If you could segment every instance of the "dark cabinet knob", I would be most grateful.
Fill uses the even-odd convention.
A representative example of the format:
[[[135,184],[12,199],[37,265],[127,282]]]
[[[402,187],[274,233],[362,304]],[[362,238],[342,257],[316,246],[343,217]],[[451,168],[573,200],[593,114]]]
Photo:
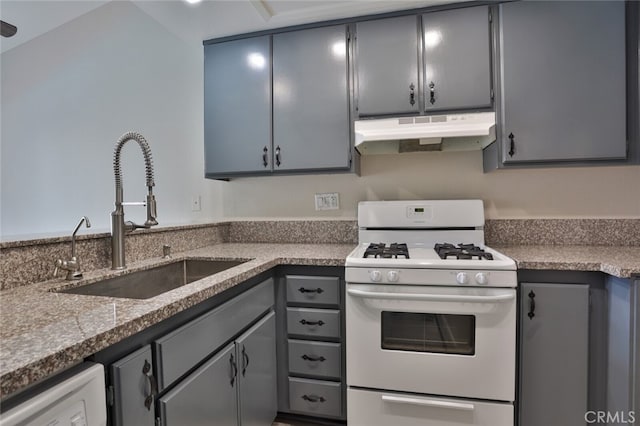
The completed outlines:
[[[429,87],[430,94],[430,98],[429,102],[433,105],[435,102],[435,85],[433,81],[431,81],[428,87]]]
[[[508,153],[510,157],[514,157],[513,156],[515,153],[515,145],[513,132],[508,135],[508,137],[510,141],[510,149]]]
[[[527,315],[528,315],[529,319],[533,319],[535,315],[535,310],[536,306],[535,304],[535,300],[536,294],[532,291],[528,294],[529,300],[529,311]]]
[[[409,84],[410,94],[409,98],[410,100],[410,104],[412,107],[415,103],[415,87],[414,83]]]

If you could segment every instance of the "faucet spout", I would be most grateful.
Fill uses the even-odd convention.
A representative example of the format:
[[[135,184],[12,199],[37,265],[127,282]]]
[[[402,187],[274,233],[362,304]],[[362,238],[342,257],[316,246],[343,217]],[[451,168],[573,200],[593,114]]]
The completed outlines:
[[[126,269],[124,240],[125,230],[131,231],[138,227],[148,228],[157,225],[156,199],[153,194],[154,180],[153,162],[150,148],[148,143],[144,137],[140,134],[135,132],[129,132],[122,135],[116,144],[113,163],[114,167],[115,183],[115,209],[112,213],[112,269]],[[130,140],[136,141],[139,145],[142,151],[144,158],[146,173],[146,185],[148,189],[148,194],[146,198],[147,218],[144,225],[125,224],[124,218],[122,177],[120,160],[122,147]]]

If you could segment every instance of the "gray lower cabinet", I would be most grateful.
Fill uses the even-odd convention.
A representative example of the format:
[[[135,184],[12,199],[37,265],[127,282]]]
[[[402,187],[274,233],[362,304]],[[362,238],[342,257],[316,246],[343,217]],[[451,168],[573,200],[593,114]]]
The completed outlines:
[[[562,426],[585,425],[585,415],[588,404],[589,350],[589,284],[521,283],[520,288],[520,376],[519,409],[520,426],[564,425]]]
[[[239,404],[239,426],[270,426],[275,418],[277,411],[277,371],[276,348],[276,329],[275,312],[270,312],[267,316],[236,340],[236,357],[238,364],[237,376],[238,380]]]
[[[113,400],[111,405],[113,406],[111,424],[117,426],[153,426],[155,421],[154,398],[154,390],[153,385],[155,380],[153,376],[152,365],[153,360],[151,346],[147,345],[112,364],[109,368],[113,389],[111,396]]]
[[[111,408],[111,425],[116,426],[161,426],[206,425],[271,426],[277,412],[277,395],[276,322],[273,278],[269,278],[180,326],[153,339],[151,343],[110,364],[110,384],[108,391]]]
[[[422,15],[423,39],[423,50],[425,77],[423,86],[426,112],[434,111],[492,107],[492,87],[490,33],[491,24],[488,5],[427,13]]]
[[[640,420],[640,280],[632,280],[613,277],[609,277],[606,282],[609,318],[608,322],[607,384],[606,394],[607,398],[607,410],[613,413],[618,413],[628,420],[628,413],[634,412],[636,419]]]
[[[342,275],[313,275],[311,270],[308,275],[297,273],[285,274],[281,282],[282,286],[278,303],[280,311],[287,316],[280,324],[284,329],[280,336],[281,360],[279,360],[281,394],[280,399],[280,412],[340,420],[346,419],[345,394],[344,319],[342,293],[344,289]]]
[[[236,425],[238,416],[237,393],[237,380],[233,375],[234,371],[233,364],[237,360],[235,344],[231,344],[224,349],[185,379],[159,400],[160,416],[163,426],[174,426],[189,425],[193,426],[217,424],[224,425]]]
[[[355,74],[356,84],[356,109],[359,116],[365,116],[401,113],[420,113],[419,94],[419,58],[418,17],[413,15],[359,22],[356,25]]]
[[[499,57],[499,85],[501,90],[498,114],[501,123],[498,136],[500,161],[505,164],[519,163],[600,160],[623,160],[627,157],[625,34],[625,1],[521,1],[500,4]]]
[[[350,137],[348,72],[347,61],[348,44],[346,24],[281,33],[273,35],[273,119],[274,171],[288,171],[322,169],[350,169]]]
[[[270,172],[271,168],[271,62],[270,35],[210,44],[204,46],[204,135],[205,157],[205,177],[216,177],[240,173]]]
[[[275,313],[271,312],[254,326],[221,351],[159,400],[161,422],[164,426],[205,425],[270,426],[276,416],[277,408],[277,395],[275,337]]]

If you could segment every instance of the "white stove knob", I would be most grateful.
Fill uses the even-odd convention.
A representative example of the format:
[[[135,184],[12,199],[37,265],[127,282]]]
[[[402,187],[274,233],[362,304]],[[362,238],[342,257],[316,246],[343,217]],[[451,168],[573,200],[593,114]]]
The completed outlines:
[[[469,280],[468,274],[465,272],[458,272],[456,276],[456,282],[460,284],[467,284]]]
[[[488,283],[488,275],[487,277],[486,273],[480,272],[475,275],[475,280],[478,284],[483,285]]]
[[[392,271],[388,271],[387,276],[388,281],[391,282],[397,282],[399,279],[399,272],[395,270],[390,270]]]
[[[371,281],[376,282],[380,282],[382,278],[382,275],[380,271],[378,270],[373,270],[369,273]]]

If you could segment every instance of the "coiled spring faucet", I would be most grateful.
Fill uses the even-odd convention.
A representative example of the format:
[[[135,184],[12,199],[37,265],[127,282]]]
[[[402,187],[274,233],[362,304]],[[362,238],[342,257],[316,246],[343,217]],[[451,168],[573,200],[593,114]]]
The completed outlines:
[[[154,182],[152,157],[149,145],[145,138],[141,134],[134,132],[127,132],[118,141],[115,148],[113,166],[114,164],[115,184],[115,210],[111,213],[112,225],[112,269],[126,269],[124,236],[126,232],[130,232],[138,228],[148,228],[158,224],[156,217],[156,202],[153,193]],[[135,140],[139,145],[142,150],[144,158],[146,171],[146,183],[148,190],[145,202],[141,202],[127,203],[123,202],[122,173],[121,175],[120,157],[122,148],[128,140]],[[146,205],[147,211],[147,218],[144,225],[139,225],[130,221],[124,222],[124,205]]]

